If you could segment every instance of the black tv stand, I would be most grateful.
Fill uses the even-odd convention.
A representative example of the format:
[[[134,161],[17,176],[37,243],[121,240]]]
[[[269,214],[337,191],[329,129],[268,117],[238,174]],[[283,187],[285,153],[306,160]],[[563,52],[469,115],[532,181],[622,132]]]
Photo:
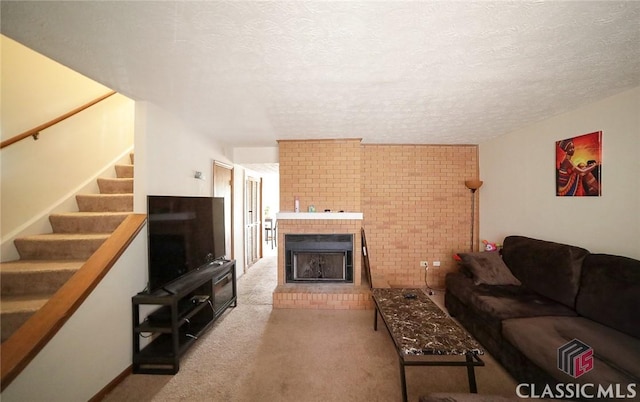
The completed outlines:
[[[153,292],[142,292],[132,297],[133,321],[133,373],[156,374],[174,374],[179,372],[179,359],[199,337],[212,326],[216,319],[221,316],[228,307],[237,305],[235,260],[226,260],[219,264],[209,264],[182,277]],[[140,310],[140,306],[158,306],[143,319]],[[141,339],[152,338],[147,344],[141,346]]]
[[[164,287],[161,288],[161,289],[170,294],[174,294],[173,292],[168,289]]]

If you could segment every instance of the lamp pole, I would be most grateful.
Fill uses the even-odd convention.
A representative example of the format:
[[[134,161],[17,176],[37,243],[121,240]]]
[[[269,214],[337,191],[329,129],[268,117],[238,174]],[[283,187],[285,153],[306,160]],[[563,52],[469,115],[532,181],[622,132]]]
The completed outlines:
[[[469,180],[465,181],[465,186],[471,190],[472,197],[471,210],[471,223],[470,228],[471,226],[470,241],[470,251],[473,252],[474,250],[474,238],[475,216],[475,194],[478,189],[482,186],[483,182],[477,179],[473,180]]]

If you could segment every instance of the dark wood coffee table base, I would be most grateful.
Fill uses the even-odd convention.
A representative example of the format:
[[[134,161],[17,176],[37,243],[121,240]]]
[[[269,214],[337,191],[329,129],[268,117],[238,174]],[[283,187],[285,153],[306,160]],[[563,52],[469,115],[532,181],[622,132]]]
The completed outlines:
[[[471,393],[477,393],[477,387],[474,368],[485,364],[478,355],[483,353],[476,341],[443,312],[419,289],[372,289],[372,296],[375,304],[374,317],[374,330],[377,330],[378,314],[381,317],[395,345],[399,358],[400,372],[403,402],[407,402],[407,390],[405,368],[409,366],[463,366],[467,368],[469,388]],[[451,345],[442,345],[430,346],[431,341],[424,342],[424,339],[437,338],[442,341],[442,333],[447,333],[452,339]],[[430,360],[429,356],[451,356],[452,360]],[[410,325],[412,319],[424,323],[424,328],[419,324]],[[463,356],[465,360],[453,360],[453,358]],[[425,347],[414,347],[409,344],[425,345]]]

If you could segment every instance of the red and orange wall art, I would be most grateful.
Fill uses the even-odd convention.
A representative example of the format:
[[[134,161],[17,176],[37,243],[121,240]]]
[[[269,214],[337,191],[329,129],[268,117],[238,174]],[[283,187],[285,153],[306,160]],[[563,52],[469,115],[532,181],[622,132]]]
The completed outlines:
[[[602,131],[600,131],[566,139],[556,142],[556,196],[601,196],[601,174],[602,152]]]

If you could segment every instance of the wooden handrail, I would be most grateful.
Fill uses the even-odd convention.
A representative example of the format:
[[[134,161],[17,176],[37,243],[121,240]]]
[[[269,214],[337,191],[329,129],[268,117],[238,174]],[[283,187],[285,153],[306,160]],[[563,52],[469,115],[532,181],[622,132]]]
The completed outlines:
[[[0,345],[0,376],[1,390],[6,388],[53,337],[79,307],[115,263],[142,228],[146,220],[146,214],[131,214],[116,229],[112,234],[70,279],[58,290],[46,304],[25,322],[13,335]]]
[[[24,132],[0,143],[0,149],[4,148],[28,137],[33,136],[36,140],[39,132],[52,126],[84,110],[90,107],[115,94],[117,91],[112,91],[95,99],[81,106],[46,123],[40,125],[34,128]]]

